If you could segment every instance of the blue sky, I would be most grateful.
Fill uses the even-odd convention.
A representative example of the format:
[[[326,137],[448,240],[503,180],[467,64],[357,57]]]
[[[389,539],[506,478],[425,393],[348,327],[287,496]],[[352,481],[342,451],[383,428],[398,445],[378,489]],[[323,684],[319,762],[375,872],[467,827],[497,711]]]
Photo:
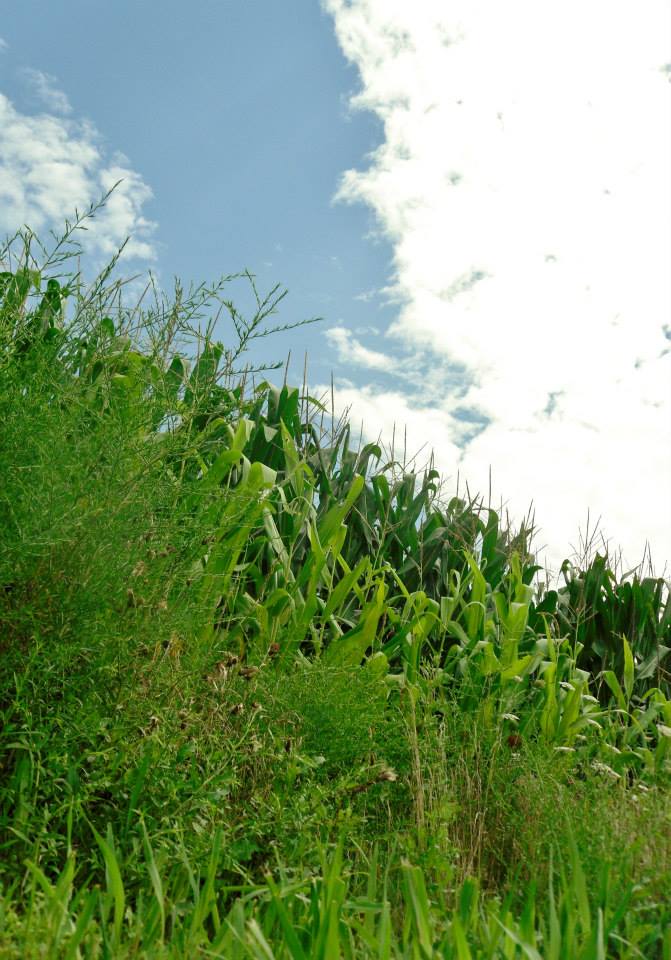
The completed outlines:
[[[320,316],[358,326],[371,323],[371,306],[354,298],[384,284],[389,270],[390,245],[364,239],[374,226],[374,213],[364,206],[331,203],[343,170],[355,165],[382,140],[381,124],[373,114],[350,110],[348,96],[358,85],[357,70],[340,52],[330,18],[314,0],[234,2],[200,2],[193,8],[172,0],[156,3],[121,0],[113,5],[81,0],[55,4],[25,0],[1,29],[7,46],[0,60],[1,90],[23,114],[33,115],[58,105],[52,91],[63,91],[71,108],[66,118],[74,123],[86,118],[95,125],[102,154],[109,158],[119,151],[154,194],[142,204],[142,215],[157,224],[150,238],[156,256],[153,265],[166,285],[175,274],[185,282],[207,280],[247,268],[256,274],[264,291],[279,282],[291,291],[282,309],[281,321]],[[328,360],[319,346],[324,331],[314,327],[302,330],[300,344],[286,337],[264,344],[261,353],[271,359],[293,347],[294,357],[307,348],[316,374],[329,376]],[[0,228],[11,229],[7,216]]]
[[[193,4],[67,0],[56,4],[23,0],[0,30],[0,234],[26,223],[39,230],[55,226],[121,176],[125,179],[88,238],[94,252],[103,257],[131,232],[129,268],[152,267],[166,288],[175,274],[188,284],[249,268],[264,291],[279,281],[291,291],[277,319],[282,323],[320,315],[324,322],[261,345],[267,360],[292,350],[296,380],[308,350],[311,388],[326,389],[333,371],[338,408],[348,407],[372,439],[406,431],[409,451],[433,448],[449,492],[458,474],[475,491],[489,491],[519,521],[533,500],[546,560],[553,568],[578,545],[589,512],[627,569],[639,561],[648,542],[657,571],[671,558],[671,9],[667,0],[647,0],[645,5],[517,0],[505,5],[476,0],[255,0]]]

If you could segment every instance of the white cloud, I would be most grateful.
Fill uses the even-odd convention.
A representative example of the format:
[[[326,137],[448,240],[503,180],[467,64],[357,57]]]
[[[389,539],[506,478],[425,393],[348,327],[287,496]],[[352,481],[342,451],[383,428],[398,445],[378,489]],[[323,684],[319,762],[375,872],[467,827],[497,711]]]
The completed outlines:
[[[330,344],[336,348],[340,362],[378,370],[389,370],[393,365],[393,359],[384,354],[368,349],[355,338],[347,328],[340,326],[336,326],[326,331],[326,337]]]
[[[102,137],[89,121],[77,120],[54,113],[31,115],[20,112],[6,96],[0,94],[0,235],[11,234],[26,224],[41,236],[51,229],[60,234],[66,218],[72,219],[76,208],[80,213],[99,200],[119,179],[124,181],[113,193],[105,205],[87,225],[88,229],[84,242],[85,252],[97,258],[111,256],[127,237],[131,237],[124,256],[148,260],[156,257],[151,238],[155,225],[142,214],[143,206],[153,196],[149,187],[121,154],[106,157],[102,144]]]
[[[55,114],[68,115],[72,113],[72,108],[66,94],[58,87],[56,78],[49,74],[32,68],[24,68],[21,72],[28,87],[39,103]]]
[[[354,431],[362,423],[366,440],[381,440],[390,445],[395,434],[395,455],[400,462],[417,457],[417,464],[421,467],[428,461],[431,451],[436,446],[436,439],[444,430],[444,417],[439,409],[413,407],[407,395],[399,391],[378,389],[368,386],[360,388],[345,380],[338,380],[336,395],[336,416],[347,410]],[[453,442],[447,441],[441,451],[442,459],[456,462],[460,448]],[[328,399],[330,388],[325,385],[317,385],[311,392]],[[404,437],[407,433],[407,443],[404,457]]]
[[[665,0],[650,0],[633,15],[627,6],[575,0],[553,6],[522,0],[497,5],[479,0],[418,0],[326,0],[343,51],[359,68],[362,84],[354,105],[378,113],[386,136],[366,169],[345,172],[338,195],[343,201],[368,203],[394,249],[394,292],[401,306],[381,354],[397,346],[429,365],[447,360],[466,372],[457,390],[448,378],[431,386],[431,432],[438,462],[447,473],[465,475],[473,489],[487,490],[490,463],[497,491],[521,518],[533,500],[552,563],[565,556],[588,512],[602,516],[602,528],[633,567],[649,539],[656,567],[671,559],[671,352],[663,328],[671,319],[671,126],[668,122],[671,97],[665,66],[670,62],[671,10]],[[347,401],[376,434],[376,418],[390,408],[407,417],[409,442],[420,446],[430,414],[410,415],[425,389],[417,385],[404,400],[349,388]],[[481,412],[487,425],[470,443],[453,450],[459,407]]]
[[[0,52],[3,52],[8,49],[8,45],[6,41],[1,37],[0,38]]]

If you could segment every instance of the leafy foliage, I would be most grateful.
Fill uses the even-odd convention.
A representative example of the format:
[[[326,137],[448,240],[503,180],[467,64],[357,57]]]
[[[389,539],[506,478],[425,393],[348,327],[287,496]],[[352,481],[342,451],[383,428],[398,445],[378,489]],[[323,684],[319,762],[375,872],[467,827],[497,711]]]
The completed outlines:
[[[671,602],[666,581],[637,573],[618,579],[599,553],[581,568],[563,565],[564,585],[547,591],[534,583],[533,526],[514,531],[477,498],[443,500],[436,470],[418,470],[375,443],[355,447],[347,420],[335,421],[319,398],[237,367],[253,339],[288,328],[268,325],[284,294],[259,295],[249,274],[257,312],[246,321],[226,296],[234,277],[127,309],[110,268],[86,288],[78,274],[65,274],[79,220],[39,263],[32,254],[38,241],[26,231],[7,245],[0,283],[0,699],[4,732],[0,748],[0,941],[2,956],[479,957],[670,957],[668,885],[671,881],[669,835]],[[208,316],[225,310],[238,343],[225,347]]]

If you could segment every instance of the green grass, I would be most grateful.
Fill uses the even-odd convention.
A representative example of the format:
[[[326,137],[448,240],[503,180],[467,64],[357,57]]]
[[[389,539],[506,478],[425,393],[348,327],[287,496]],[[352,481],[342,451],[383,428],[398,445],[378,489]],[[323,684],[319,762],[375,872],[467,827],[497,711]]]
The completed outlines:
[[[563,585],[544,590],[534,585],[533,528],[510,529],[477,498],[443,500],[436,471],[417,471],[374,444],[354,448],[347,421],[332,422],[321,403],[296,387],[275,385],[241,366],[252,340],[283,329],[271,320],[284,294],[256,295],[256,314],[245,320],[227,297],[232,280],[125,308],[122,285],[107,271],[88,287],[70,273],[77,223],[51,253],[27,232],[16,236],[1,255],[0,313],[0,957],[434,958],[671,958],[671,689],[666,657],[671,647],[669,584],[649,573],[617,577],[607,556],[586,557],[581,568],[565,566]],[[208,316],[226,311],[234,345],[217,343]]]

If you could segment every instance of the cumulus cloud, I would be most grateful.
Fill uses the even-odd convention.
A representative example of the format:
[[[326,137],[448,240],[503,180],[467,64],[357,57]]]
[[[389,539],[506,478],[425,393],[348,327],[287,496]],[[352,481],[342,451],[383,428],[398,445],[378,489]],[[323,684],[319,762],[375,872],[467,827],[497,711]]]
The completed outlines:
[[[87,225],[86,252],[97,258],[110,257],[129,236],[124,256],[150,261],[157,255],[151,238],[156,225],[144,216],[143,207],[152,197],[151,190],[122,154],[106,155],[100,134],[92,123],[67,116],[71,111],[67,96],[57,89],[52,78],[37,71],[30,71],[29,81],[47,109],[40,114],[32,115],[19,111],[7,97],[0,93],[0,235],[11,234],[26,225],[40,235],[50,230],[61,232],[66,218],[72,219],[76,208],[81,213],[98,201],[119,180],[123,181],[112,194],[105,205]]]
[[[441,370],[460,369],[462,377],[432,384],[430,408],[411,416],[426,388],[402,383],[403,401],[387,386],[345,389],[342,397],[375,433],[389,410],[407,417],[409,442],[421,445],[429,430],[438,463],[446,473],[465,475],[473,489],[487,490],[490,465],[494,484],[515,515],[522,518],[532,499],[552,566],[565,557],[590,509],[629,565],[640,560],[647,540],[659,570],[671,556],[671,354],[669,341],[671,237],[671,95],[666,66],[670,62],[671,12],[665,0],[652,0],[633,14],[625,5],[568,3],[551,5],[522,0],[496,5],[479,0],[419,0],[325,0],[344,54],[358,67],[362,85],[352,105],[375,112],[384,124],[384,139],[365,168],[343,173],[338,199],[369,204],[394,251],[393,294],[401,305],[382,342],[358,346],[373,353],[372,375],[380,369],[376,358],[397,349]],[[464,407],[484,426],[474,435],[453,444]],[[338,350],[356,342],[340,328]]]

